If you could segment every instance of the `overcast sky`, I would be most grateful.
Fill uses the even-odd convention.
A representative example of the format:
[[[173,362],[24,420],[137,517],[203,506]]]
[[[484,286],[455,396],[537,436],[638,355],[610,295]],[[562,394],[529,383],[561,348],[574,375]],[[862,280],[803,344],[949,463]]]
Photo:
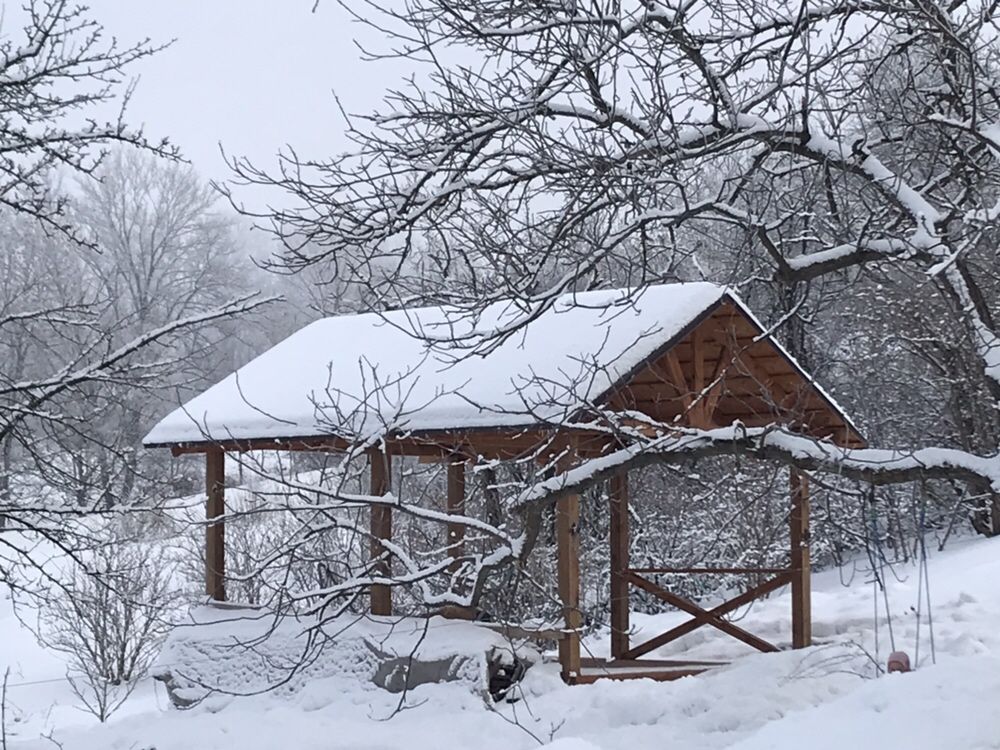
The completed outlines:
[[[360,36],[367,44],[378,43],[366,29],[351,21],[334,0],[321,0],[316,13],[312,12],[313,0],[91,0],[93,16],[124,42],[149,37],[159,42],[177,39],[171,47],[135,67],[141,79],[129,111],[131,124],[143,123],[151,137],[169,136],[206,177],[219,178],[227,175],[219,150],[220,141],[230,153],[249,156],[261,163],[273,163],[273,155],[285,142],[294,145],[303,155],[328,156],[344,148],[343,125],[331,92],[335,90],[349,111],[366,111],[378,104],[383,90],[394,82],[393,63],[361,63],[352,39]]]

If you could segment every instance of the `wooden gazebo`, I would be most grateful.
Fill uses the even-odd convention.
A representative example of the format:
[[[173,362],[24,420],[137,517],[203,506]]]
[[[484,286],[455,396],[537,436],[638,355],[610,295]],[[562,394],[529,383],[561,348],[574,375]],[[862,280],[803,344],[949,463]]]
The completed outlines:
[[[863,439],[846,414],[766,331],[731,290],[708,283],[692,283],[567,295],[541,314],[511,303],[493,305],[474,322],[446,308],[426,308],[328,318],[309,325],[167,416],[144,439],[146,447],[169,447],[175,455],[197,453],[207,457],[206,593],[214,600],[225,600],[224,454],[251,450],[342,451],[371,434],[380,434],[379,449],[370,452],[372,494],[388,493],[392,456],[413,456],[448,462],[446,508],[453,513],[465,512],[465,466],[472,458],[509,460],[546,445],[565,446],[561,466],[605,454],[621,443],[607,432],[560,428],[599,409],[643,415],[662,424],[706,430],[739,422],[749,427],[777,424],[844,446],[863,446]],[[566,621],[558,645],[564,679],[575,684],[603,676],[671,678],[703,670],[706,664],[656,662],[642,657],[697,628],[708,624],[764,652],[778,648],[730,621],[724,615],[787,584],[792,586],[792,648],[811,644],[808,482],[804,476],[791,471],[790,565],[780,569],[692,568],[657,569],[632,567],[629,562],[628,477],[620,472],[610,480],[611,610],[611,661],[603,662],[580,658],[578,495],[561,496],[556,507],[558,589]],[[665,573],[753,573],[771,576],[752,589],[710,610],[661,587],[650,576]],[[690,621],[639,644],[630,642],[629,587],[634,586],[691,615]],[[379,540],[392,538],[392,508],[378,505],[370,510],[371,557],[385,574],[391,565]],[[522,315],[531,321],[485,352],[463,357],[454,347],[454,340],[473,341],[482,333],[492,334]],[[370,607],[374,615],[392,615],[391,588],[379,584],[371,588]],[[446,530],[453,557],[462,556],[464,527],[458,524]]]

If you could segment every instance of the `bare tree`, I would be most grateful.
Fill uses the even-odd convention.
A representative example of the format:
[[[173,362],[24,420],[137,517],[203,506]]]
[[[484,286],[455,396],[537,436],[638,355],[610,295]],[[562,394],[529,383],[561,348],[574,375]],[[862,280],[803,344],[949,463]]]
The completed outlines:
[[[85,179],[71,211],[77,226],[84,228],[97,244],[99,252],[77,247],[66,248],[66,263],[76,268],[75,283],[89,290],[92,326],[74,339],[73,348],[89,346],[95,337],[107,336],[122,340],[187,315],[212,309],[221,300],[246,294],[259,272],[239,250],[236,218],[219,210],[215,194],[187,164],[161,161],[143,152],[113,151],[97,172],[97,180]],[[138,448],[144,428],[180,395],[221,378],[237,362],[244,360],[254,348],[253,337],[241,336],[240,328],[221,320],[194,330],[134,359],[134,365],[151,365],[158,357],[164,364],[146,373],[141,384],[135,380],[77,391],[64,411],[88,425],[86,429],[52,430],[50,434],[78,464],[65,481],[50,476],[50,483],[70,486],[70,493],[87,498],[98,495],[107,507],[137,499],[145,503],[172,492],[169,481],[171,464]]]
[[[267,185],[284,193],[283,207],[257,217],[285,244],[275,263],[290,270],[322,266],[329,276],[368,286],[371,304],[385,309],[416,298],[443,300],[475,311],[497,299],[521,299],[525,325],[563,293],[624,277],[636,287],[678,273],[677,258],[730,280],[760,285],[760,269],[790,295],[789,322],[809,285],[839,281],[844,310],[869,330],[869,344],[885,340],[878,327],[890,325],[905,367],[914,364],[914,391],[925,368],[938,368],[936,402],[956,404],[949,415],[939,408],[882,437],[889,453],[839,452],[776,429],[719,435],[682,434],[627,449],[622,465],[735,451],[883,483],[935,477],[967,483],[983,503],[973,522],[983,534],[1000,533],[995,413],[1000,394],[995,225],[1000,174],[997,8],[986,0],[883,2],[658,2],[547,3],[519,6],[485,0],[418,0],[402,9],[357,4],[357,19],[391,33],[393,54],[407,59],[416,72],[411,84],[388,93],[384,111],[350,118],[353,154],[327,159],[284,153],[275,172],[234,160],[235,183]],[[482,351],[519,328],[513,323],[499,332],[468,332],[453,343]],[[922,330],[901,326],[902,296],[914,297],[928,314]],[[731,277],[751,257],[754,276]],[[888,277],[896,293],[880,292]],[[936,429],[943,419],[955,429]]]
[[[168,156],[176,153],[166,141],[151,142],[138,130],[129,128],[123,120],[124,106],[131,92],[126,73],[135,62],[156,52],[158,48],[147,40],[124,46],[104,35],[101,25],[90,17],[86,8],[64,0],[29,0],[21,11],[5,8],[5,24],[22,24],[17,33],[7,28],[0,46],[0,120],[3,124],[3,149],[0,158],[0,205],[38,220],[47,230],[81,239],[85,239],[65,213],[67,198],[52,186],[51,171],[55,168],[68,168],[72,172],[90,174],[98,167],[108,147],[115,143],[139,146]],[[97,110],[120,102],[122,111],[117,120],[102,123],[95,118]]]
[[[184,309],[179,306],[143,326],[117,329],[108,314],[109,291],[93,285],[85,272],[95,264],[83,260],[101,238],[79,223],[59,182],[64,176],[97,179],[105,156],[113,148],[129,147],[167,158],[177,155],[166,141],[152,141],[125,123],[125,109],[131,90],[128,76],[133,64],[159,49],[148,41],[124,46],[107,37],[86,8],[61,0],[29,0],[20,11],[7,7],[3,22],[9,26],[0,40],[0,219],[4,227],[4,274],[0,318],[0,345],[5,355],[0,370],[0,445],[3,449],[0,512],[7,527],[0,537],[2,579],[11,584],[34,584],[26,566],[47,577],[35,550],[41,538],[72,557],[92,545],[95,527],[80,522],[84,516],[107,510],[105,505],[87,498],[68,497],[52,483],[20,471],[27,462],[43,468],[50,479],[80,475],[114,477],[123,473],[119,459],[135,447],[114,443],[89,427],[107,417],[125,388],[143,388],[175,362],[177,337],[257,307],[264,301],[247,292]],[[74,433],[82,444],[104,443],[108,469],[94,472],[83,451],[67,454],[52,437]],[[97,118],[117,103],[120,115],[107,123]]]

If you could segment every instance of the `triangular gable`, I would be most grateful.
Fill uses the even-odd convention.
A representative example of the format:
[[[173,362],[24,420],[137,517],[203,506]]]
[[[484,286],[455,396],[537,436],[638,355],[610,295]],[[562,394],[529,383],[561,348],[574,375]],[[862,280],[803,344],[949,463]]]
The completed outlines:
[[[775,423],[786,424],[819,438],[829,438],[843,445],[864,445],[864,439],[846,413],[761,326],[737,298],[727,295],[605,395],[604,402],[613,409],[638,411],[657,421],[700,428],[730,425],[737,421],[749,426],[764,426]]]

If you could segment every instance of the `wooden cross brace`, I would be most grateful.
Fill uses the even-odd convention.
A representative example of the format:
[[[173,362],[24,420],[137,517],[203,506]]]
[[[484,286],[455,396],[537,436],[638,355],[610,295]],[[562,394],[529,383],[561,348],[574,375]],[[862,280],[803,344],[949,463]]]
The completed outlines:
[[[719,605],[711,610],[707,610],[690,601],[668,591],[657,584],[629,570],[625,576],[628,582],[652,594],[667,603],[692,615],[692,619],[628,650],[622,658],[635,659],[660,647],[704,625],[709,625],[763,652],[774,652],[779,650],[776,646],[750,633],[722,617],[725,614],[789,583],[792,575],[791,571],[785,571],[742,594]]]

